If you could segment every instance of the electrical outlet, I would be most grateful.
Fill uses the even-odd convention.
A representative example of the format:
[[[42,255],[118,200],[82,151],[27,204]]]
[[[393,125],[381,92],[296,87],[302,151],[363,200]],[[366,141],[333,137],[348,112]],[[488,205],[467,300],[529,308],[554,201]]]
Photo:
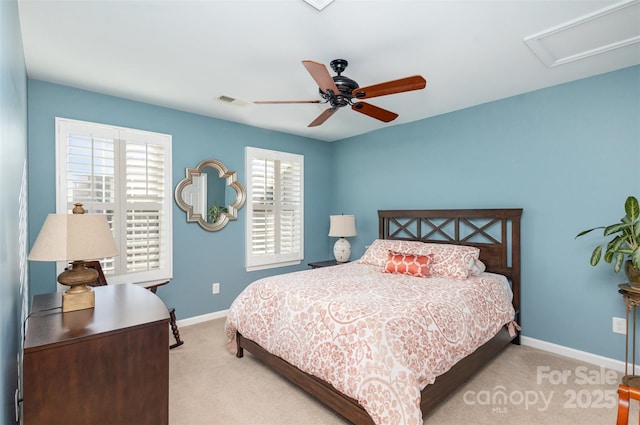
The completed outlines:
[[[626,334],[626,320],[622,318],[614,317],[613,318],[613,332],[616,333],[622,334]]]
[[[220,284],[218,283],[213,283],[212,288],[212,293],[215,294],[219,294],[220,290]]]

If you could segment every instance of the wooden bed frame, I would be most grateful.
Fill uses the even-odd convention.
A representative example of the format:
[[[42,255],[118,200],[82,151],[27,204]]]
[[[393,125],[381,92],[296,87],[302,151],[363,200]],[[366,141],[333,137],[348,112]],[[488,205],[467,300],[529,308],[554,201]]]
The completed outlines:
[[[457,244],[480,247],[480,260],[486,264],[487,271],[505,275],[511,282],[516,320],[520,324],[520,220],[522,209],[483,209],[477,210],[464,209],[460,210],[379,210],[379,239],[415,240],[424,242]],[[374,424],[373,420],[356,400],[339,392],[330,384],[304,372],[279,357],[272,355],[259,345],[237,332],[237,357],[242,357],[244,349],[299,387],[354,424]],[[504,326],[493,338],[456,364],[446,373],[438,377],[434,383],[426,386],[422,392],[421,405],[423,416],[461,386],[474,374],[495,357],[510,343],[519,344],[519,335],[512,337]]]

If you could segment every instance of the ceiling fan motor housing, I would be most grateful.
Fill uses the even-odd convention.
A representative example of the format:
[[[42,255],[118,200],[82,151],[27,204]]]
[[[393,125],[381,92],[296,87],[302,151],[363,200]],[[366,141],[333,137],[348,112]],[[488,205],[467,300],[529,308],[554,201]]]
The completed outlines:
[[[354,96],[352,94],[353,90],[359,88],[359,85],[353,80],[345,76],[334,76],[333,79],[340,93],[326,93],[321,90],[319,90],[322,97],[330,102],[331,105],[335,107],[340,107],[349,105],[351,100]]]
[[[328,101],[334,107],[342,107],[351,104],[351,99],[354,97],[352,92],[359,87],[358,83],[351,79],[340,74],[346,69],[349,61],[342,59],[336,59],[330,62],[330,66],[338,75],[332,77],[336,86],[338,89],[339,93],[325,93],[320,89],[321,96]]]

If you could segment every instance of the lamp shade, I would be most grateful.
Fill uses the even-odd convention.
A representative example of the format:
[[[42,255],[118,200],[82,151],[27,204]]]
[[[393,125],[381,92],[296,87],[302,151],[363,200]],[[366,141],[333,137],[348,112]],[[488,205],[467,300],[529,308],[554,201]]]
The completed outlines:
[[[356,231],[355,222],[355,215],[330,215],[330,228],[328,236],[333,237],[352,237],[357,235]]]
[[[66,261],[89,260],[117,256],[118,252],[112,232],[109,226],[105,215],[93,214],[49,214],[46,219],[27,259],[35,261]]]

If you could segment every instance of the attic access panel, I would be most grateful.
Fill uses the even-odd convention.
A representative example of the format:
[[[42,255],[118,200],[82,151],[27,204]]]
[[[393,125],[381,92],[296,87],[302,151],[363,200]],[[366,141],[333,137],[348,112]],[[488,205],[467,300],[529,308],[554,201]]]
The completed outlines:
[[[632,0],[618,3],[533,35],[526,37],[524,41],[539,59],[548,67],[553,67],[625,47],[640,49],[640,0]]]

